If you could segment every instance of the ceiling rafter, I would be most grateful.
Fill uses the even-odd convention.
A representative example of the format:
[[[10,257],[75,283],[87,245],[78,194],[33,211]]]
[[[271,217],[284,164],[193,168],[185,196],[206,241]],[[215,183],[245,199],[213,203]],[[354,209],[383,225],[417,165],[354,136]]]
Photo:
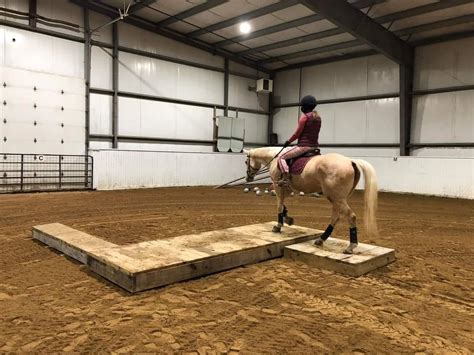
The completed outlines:
[[[384,24],[403,19],[453,7],[469,3],[472,3],[472,0],[452,0],[450,1],[445,1],[421,6],[402,11],[397,12],[379,17],[372,19],[380,24]],[[314,33],[307,35],[265,45],[238,52],[239,55],[243,56],[258,52],[262,52],[286,47],[311,41],[318,39],[325,38],[344,33],[346,32],[340,28],[336,28],[325,31]]]
[[[412,47],[375,21],[368,16],[352,6],[344,0],[332,0],[329,2],[326,0],[301,0],[301,3],[313,11],[322,15],[327,19],[386,56],[401,65],[412,65],[414,56],[414,51]]]
[[[157,28],[164,28],[172,24],[195,15],[211,9],[228,2],[230,0],[208,0],[208,1],[181,12],[155,24]]]

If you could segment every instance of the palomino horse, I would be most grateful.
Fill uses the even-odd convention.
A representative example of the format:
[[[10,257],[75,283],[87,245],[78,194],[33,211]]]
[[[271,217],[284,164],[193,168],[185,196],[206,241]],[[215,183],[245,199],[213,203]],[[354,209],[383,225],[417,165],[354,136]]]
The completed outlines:
[[[288,211],[284,204],[284,200],[289,194],[291,190],[300,191],[307,193],[323,193],[332,205],[332,215],[330,223],[324,233],[315,240],[315,245],[322,245],[330,236],[340,217],[346,218],[350,226],[350,243],[343,253],[351,254],[358,243],[357,236],[356,215],[349,206],[347,201],[356,187],[362,172],[365,180],[365,210],[364,215],[365,229],[368,236],[372,237],[377,235],[377,228],[375,216],[377,205],[377,178],[374,168],[368,162],[358,159],[353,159],[337,154],[326,154],[313,157],[306,165],[301,175],[293,175],[289,187],[278,186],[277,182],[281,176],[275,156],[280,151],[280,147],[267,147],[244,151],[247,155],[247,181],[252,181],[256,174],[262,166],[266,167],[270,163],[270,174],[274,184],[278,202],[278,224],[273,227],[273,232],[280,232],[284,222],[291,226],[294,219],[288,216]]]

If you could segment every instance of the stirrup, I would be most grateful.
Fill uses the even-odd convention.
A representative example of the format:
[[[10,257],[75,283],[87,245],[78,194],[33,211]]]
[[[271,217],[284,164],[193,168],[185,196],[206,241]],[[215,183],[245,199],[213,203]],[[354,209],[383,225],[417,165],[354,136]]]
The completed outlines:
[[[283,187],[289,187],[290,185],[290,181],[291,175],[288,173],[283,173],[281,178],[280,179],[277,183],[278,186]]]

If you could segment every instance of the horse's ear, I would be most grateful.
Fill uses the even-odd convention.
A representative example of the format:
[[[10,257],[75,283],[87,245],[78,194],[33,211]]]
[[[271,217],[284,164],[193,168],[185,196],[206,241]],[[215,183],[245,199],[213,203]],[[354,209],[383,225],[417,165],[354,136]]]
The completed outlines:
[[[250,155],[250,151],[245,149],[243,149],[243,153],[247,155],[248,157]]]

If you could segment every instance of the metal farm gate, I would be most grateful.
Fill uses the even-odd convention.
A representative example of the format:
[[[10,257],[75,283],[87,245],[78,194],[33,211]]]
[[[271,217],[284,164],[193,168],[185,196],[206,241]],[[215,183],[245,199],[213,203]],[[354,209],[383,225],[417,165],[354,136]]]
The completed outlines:
[[[41,154],[8,154],[0,153],[0,193],[25,192],[53,191],[70,190],[85,190],[93,188],[93,157],[85,155],[63,155]]]

